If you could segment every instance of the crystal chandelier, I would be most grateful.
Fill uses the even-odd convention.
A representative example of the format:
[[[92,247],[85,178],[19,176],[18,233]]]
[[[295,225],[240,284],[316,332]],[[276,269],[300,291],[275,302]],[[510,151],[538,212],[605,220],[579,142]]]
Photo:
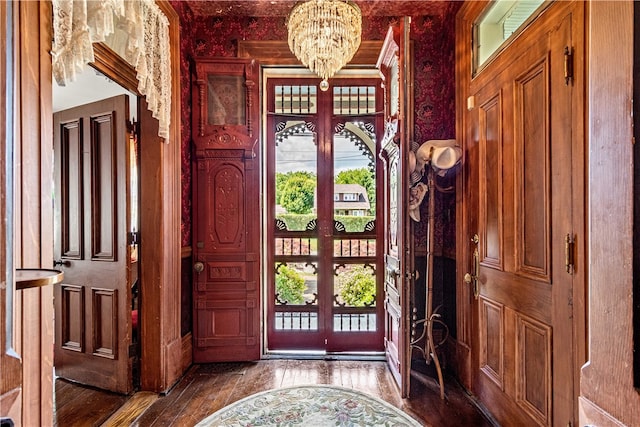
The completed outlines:
[[[309,0],[294,6],[287,20],[288,38],[288,43],[291,50],[302,63],[322,79],[321,87],[324,91],[328,86],[327,80],[350,61],[359,47],[361,40],[362,18],[360,10],[355,4],[340,0]]]

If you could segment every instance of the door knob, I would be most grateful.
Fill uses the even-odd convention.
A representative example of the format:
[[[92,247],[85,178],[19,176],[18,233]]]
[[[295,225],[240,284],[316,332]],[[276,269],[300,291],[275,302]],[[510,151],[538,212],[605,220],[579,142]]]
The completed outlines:
[[[71,266],[71,262],[68,260],[54,260],[53,263],[53,267],[60,266],[70,267]]]
[[[197,273],[201,273],[204,269],[204,264],[201,262],[196,262],[193,267],[194,269]]]

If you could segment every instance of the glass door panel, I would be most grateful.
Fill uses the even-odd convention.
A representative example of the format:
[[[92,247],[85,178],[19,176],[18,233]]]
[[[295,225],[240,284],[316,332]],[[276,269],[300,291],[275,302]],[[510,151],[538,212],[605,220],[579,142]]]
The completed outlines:
[[[270,261],[273,268],[268,277],[267,344],[269,350],[319,350],[341,352],[383,350],[381,279],[378,274],[381,259],[377,250],[380,237],[375,225],[378,217],[376,206],[378,182],[376,129],[381,128],[379,82],[376,78],[354,86],[350,80],[335,80],[332,90],[325,92],[317,91],[318,79],[275,80],[267,83],[268,99],[267,199],[270,204],[267,221],[273,221],[274,229],[267,237]]]

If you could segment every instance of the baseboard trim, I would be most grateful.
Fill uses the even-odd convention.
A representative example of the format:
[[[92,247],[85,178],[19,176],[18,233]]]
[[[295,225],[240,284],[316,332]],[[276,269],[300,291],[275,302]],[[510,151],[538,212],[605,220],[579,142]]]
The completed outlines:
[[[625,425],[595,403],[583,396],[579,396],[578,400],[579,406],[579,426],[602,426],[621,427],[625,427]]]

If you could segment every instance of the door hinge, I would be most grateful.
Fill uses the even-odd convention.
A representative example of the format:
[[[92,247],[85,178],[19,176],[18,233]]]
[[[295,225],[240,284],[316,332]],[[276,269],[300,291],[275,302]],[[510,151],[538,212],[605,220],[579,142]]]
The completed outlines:
[[[131,246],[139,244],[139,232],[135,231],[133,232],[129,232],[128,235],[128,242]]]
[[[139,122],[135,120],[131,120],[133,121],[127,121],[127,127],[129,132],[135,135],[137,135],[138,130],[139,126]]]
[[[567,234],[565,238],[565,265],[567,274],[573,274],[575,267],[575,261],[574,257],[575,251],[575,238],[571,234]]]
[[[573,51],[571,47],[565,46],[564,53],[564,72],[565,84],[568,85],[572,80],[574,76],[573,61]]]

